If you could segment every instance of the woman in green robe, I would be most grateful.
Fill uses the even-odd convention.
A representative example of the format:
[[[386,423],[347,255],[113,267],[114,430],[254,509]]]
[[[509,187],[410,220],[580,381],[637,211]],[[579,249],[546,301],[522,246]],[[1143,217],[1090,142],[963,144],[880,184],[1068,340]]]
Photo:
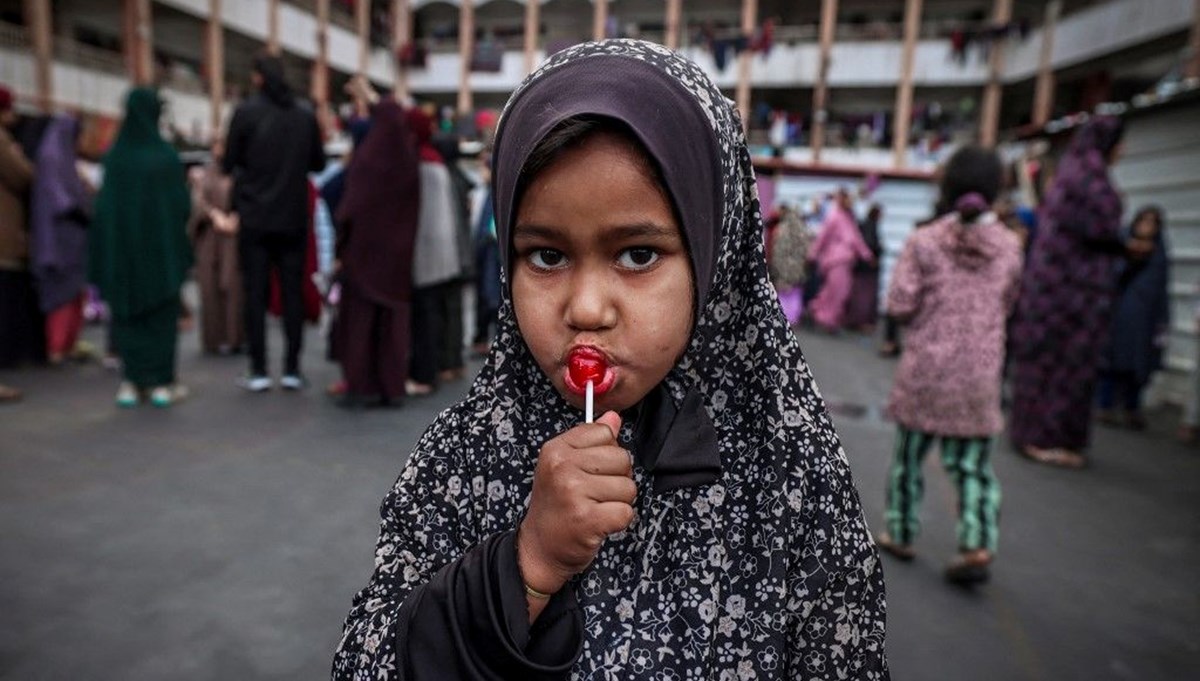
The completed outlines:
[[[175,375],[179,290],[193,261],[185,229],[190,211],[190,197],[183,166],[175,150],[160,136],[159,125],[162,103],[155,89],[135,88],[127,96],[125,117],[113,146],[104,159],[104,175],[90,237],[90,276],[111,308],[114,342],[123,362],[124,379],[117,396],[118,406],[133,407],[147,390],[154,406],[165,407],[184,397]]]

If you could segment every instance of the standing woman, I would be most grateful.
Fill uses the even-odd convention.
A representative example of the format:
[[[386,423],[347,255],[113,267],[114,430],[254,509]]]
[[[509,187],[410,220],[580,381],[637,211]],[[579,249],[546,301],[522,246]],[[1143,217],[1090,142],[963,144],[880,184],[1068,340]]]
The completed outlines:
[[[851,199],[846,189],[840,189],[829,208],[825,221],[809,252],[809,259],[817,264],[822,280],[821,289],[811,303],[812,317],[818,326],[827,332],[836,332],[842,328],[844,317],[853,286],[853,271],[858,262],[874,262],[874,255],[862,237],[851,211]]]
[[[84,293],[86,284],[88,244],[87,231],[91,209],[91,197],[76,169],[76,146],[79,130],[78,121],[68,116],[54,116],[47,126],[36,156],[37,171],[31,194],[30,226],[31,236],[30,256],[40,307],[46,317],[47,356],[51,364],[60,364],[74,349],[82,329]]]
[[[1099,365],[1109,332],[1114,291],[1113,269],[1127,249],[1120,235],[1121,200],[1108,175],[1108,168],[1118,158],[1124,126],[1116,117],[1096,117],[1079,129],[1059,165],[1055,184],[1049,192],[1040,218],[1039,233],[1031,247],[1012,333],[1012,407],[1009,425],[1011,440],[1018,453],[1037,462],[1068,468],[1082,468],[1086,462],[1083,452],[1090,442],[1090,425]]]
[[[872,203],[869,209],[866,218],[858,223],[860,235],[874,256],[873,260],[867,261],[860,260],[854,267],[852,291],[846,309],[844,324],[849,328],[869,333],[873,330],[879,311],[880,261],[883,254],[883,244],[880,237],[879,228],[882,215],[882,207],[877,203]]]
[[[183,167],[175,150],[161,137],[158,126],[162,105],[155,89],[136,88],[127,96],[126,113],[115,143],[104,159],[104,182],[98,196],[90,252],[90,274],[112,311],[113,339],[123,361],[124,378],[117,395],[118,406],[134,407],[142,391],[149,390],[152,404],[166,408],[186,394],[176,383],[175,370],[180,287],[193,261],[185,230],[190,212],[190,200]]]
[[[1165,222],[1161,208],[1147,205],[1136,212],[1130,229],[1131,249],[1137,244],[1137,251],[1120,267],[1117,276],[1117,293],[1111,339],[1101,376],[1099,401],[1101,420],[1113,424],[1122,423],[1139,431],[1147,426],[1141,411],[1141,396],[1154,372],[1161,368],[1166,335],[1169,330],[1170,317],[1169,282],[1169,259],[1165,236]],[[1124,419],[1119,419],[1114,409],[1118,406],[1124,410]]]
[[[232,179],[221,170],[223,143],[219,140],[213,144],[211,159],[203,168],[192,193],[192,213],[188,228],[195,252],[196,264],[195,276],[199,287],[202,322],[201,326],[202,348],[208,354],[228,355],[240,350],[243,340],[242,284],[238,256],[238,217],[231,210],[231,195]]]
[[[405,387],[409,395],[425,395],[434,391],[440,369],[454,369],[442,366],[445,344],[450,343],[462,344],[463,338],[451,338],[451,315],[461,313],[461,287],[458,283],[464,268],[460,260],[456,202],[450,174],[441,155],[432,145],[433,119],[418,107],[406,111],[410,128],[416,140],[419,158],[420,190],[420,207],[413,268],[413,348],[410,380]]]
[[[345,190],[336,215],[342,293],[339,303],[336,342],[347,389],[341,399],[344,406],[397,403],[404,397],[410,362],[413,253],[420,207],[420,180],[416,145],[400,105],[390,98],[383,98],[372,108],[371,131],[355,149],[346,173]]]
[[[920,528],[919,509],[923,491],[922,460],[932,446],[940,441],[942,463],[959,492],[957,534],[959,553],[945,570],[948,579],[959,584],[985,581],[997,544],[1001,488],[990,464],[991,438],[1003,429],[1000,394],[1007,319],[1019,291],[1022,262],[1021,245],[989,208],[1001,189],[1001,163],[994,152],[967,146],[950,157],[941,185],[941,202],[955,209],[909,237],[893,274],[888,297],[888,313],[906,327],[906,341],[887,408],[897,427],[895,454],[888,478],[885,520],[888,531],[876,539],[879,546],[905,561],[915,556],[912,545]]]

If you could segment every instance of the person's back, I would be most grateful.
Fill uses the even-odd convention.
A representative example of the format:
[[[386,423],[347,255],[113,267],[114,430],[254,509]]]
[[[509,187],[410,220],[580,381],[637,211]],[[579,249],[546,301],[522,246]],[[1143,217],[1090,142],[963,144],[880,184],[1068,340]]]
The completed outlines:
[[[236,180],[234,202],[244,230],[278,232],[304,229],[308,222],[306,206],[308,172],[323,169],[324,161],[318,124],[313,113],[296,102],[274,97],[267,92],[259,92],[239,107],[230,125],[228,150],[223,163],[225,171],[234,175]]]

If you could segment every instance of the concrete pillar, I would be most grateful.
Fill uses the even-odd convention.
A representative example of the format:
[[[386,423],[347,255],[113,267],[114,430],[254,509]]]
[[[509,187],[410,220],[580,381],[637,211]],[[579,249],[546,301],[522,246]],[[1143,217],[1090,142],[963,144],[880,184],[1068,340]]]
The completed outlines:
[[[670,49],[677,50],[679,46],[679,40],[682,9],[682,0],[667,0],[666,5],[665,26],[666,30],[665,41],[665,46]]]
[[[327,104],[329,99],[328,52],[329,8],[330,0],[316,0],[316,6],[317,26],[315,38],[316,42],[316,55],[312,65],[310,81],[310,96],[318,109]]]
[[[524,30],[524,54],[525,74],[531,73],[536,66],[536,56],[539,40],[540,16],[540,0],[526,0]]]
[[[358,42],[358,51],[357,74],[365,76],[368,68],[370,51],[370,2],[363,0],[355,3],[355,19]]]
[[[210,124],[213,138],[220,138],[225,89],[225,68],[222,11],[222,0],[209,0],[209,15],[206,27],[206,48],[208,84],[210,98],[211,114]]]
[[[1032,123],[1041,126],[1048,122],[1053,114],[1054,96],[1056,80],[1052,64],[1053,44],[1057,21],[1061,12],[1062,0],[1053,0],[1046,5],[1038,72],[1035,89],[1035,97],[1032,115]]]
[[[1004,56],[1005,40],[1000,40],[991,46],[989,73],[989,81],[985,87],[981,112],[979,141],[983,147],[993,147],[997,140],[1002,89],[1003,85],[1001,79],[1004,66]],[[1004,24],[1010,22],[1012,11],[1012,0],[994,0],[993,24]]]
[[[273,55],[278,55],[281,53],[279,40],[279,0],[268,0],[267,13],[268,11],[267,22],[268,33],[267,38],[267,51]]]
[[[1200,78],[1200,0],[1194,0],[1193,21],[1190,36],[1189,47],[1190,55],[1185,67],[1185,76],[1189,78]]]
[[[904,20],[904,42],[900,67],[900,78],[897,90],[893,124],[893,164],[897,169],[906,166],[911,121],[914,85],[912,73],[914,56],[919,30],[922,8],[922,0],[906,0]]]
[[[52,18],[50,0],[24,0],[24,9],[29,43],[33,47],[35,80],[36,88],[35,95],[37,108],[44,113],[51,113],[53,105],[53,91],[52,70],[53,48]]]
[[[124,0],[123,11],[124,44],[125,58],[131,81],[138,86],[150,85],[154,81],[152,45],[153,41],[151,17],[151,0]]]
[[[474,6],[473,0],[462,0],[460,11],[459,35],[460,55],[460,76],[457,103],[457,109],[460,114],[464,114],[473,110],[473,95],[470,85],[471,63],[474,52],[474,37],[475,33]]]
[[[608,4],[607,0],[592,0],[594,6],[593,37],[593,41],[599,41],[605,38],[608,13]]]
[[[748,50],[744,50],[738,57],[738,75],[735,99],[738,111],[741,117],[744,129],[748,130],[749,126],[751,91],[751,67],[752,53]],[[758,0],[742,0],[741,32],[747,36],[752,34],[757,24]]]
[[[413,44],[413,26],[410,0],[392,0],[392,50],[395,67],[395,84],[394,95],[397,101],[404,102],[409,98],[409,92],[407,80],[407,67],[400,64],[399,57],[400,48]]]
[[[820,45],[817,76],[813,101],[813,120],[810,138],[813,163],[819,163],[824,144],[827,116],[828,85],[827,80],[830,63],[830,55],[836,29],[838,0],[823,0],[820,29]]]

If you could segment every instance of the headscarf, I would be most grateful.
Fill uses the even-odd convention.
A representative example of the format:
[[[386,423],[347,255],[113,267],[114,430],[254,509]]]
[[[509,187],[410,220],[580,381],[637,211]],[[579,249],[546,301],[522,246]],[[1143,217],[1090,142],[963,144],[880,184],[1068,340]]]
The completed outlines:
[[[415,140],[409,129],[405,115],[398,103],[387,98],[374,107],[370,131],[356,148],[346,171],[345,192],[336,213],[339,236],[339,256],[344,264],[344,280],[361,295],[380,305],[393,306],[411,299],[413,254],[420,204],[420,178]]]
[[[12,109],[13,105],[13,96],[10,89],[0,84],[0,112],[6,112]]]
[[[624,120],[657,160],[681,216],[703,298],[686,352],[652,396],[663,396],[686,415],[688,399],[708,418],[721,472],[694,478],[646,465],[655,452],[633,446],[635,423],[622,428],[621,442],[633,450],[637,517],[627,531],[609,537],[591,565],[550,601],[578,601],[584,633],[578,658],[565,663],[574,678],[715,678],[721,669],[774,678],[885,679],[883,579],[844,451],[767,276],[755,179],[742,127],[731,105],[699,67],[671,50],[642,41],[608,40],[559,51],[521,85],[509,101],[497,133],[494,187],[503,252],[508,251],[518,169],[540,138],[565,117],[595,114]],[[492,537],[517,527],[525,511],[540,446],[583,421],[537,366],[517,325],[509,288],[504,285],[496,339],[485,366],[462,402],[442,413],[420,440],[384,504],[373,580],[356,598],[333,669],[335,678],[405,678],[404,624],[401,603],[443,567]],[[678,183],[693,172],[678,162],[683,156],[715,172],[715,198],[704,189],[684,194]],[[604,83],[609,95],[576,103],[592,89],[569,87],[573,82]],[[692,129],[683,119],[704,121],[702,138],[678,136]],[[560,678],[567,669],[544,667],[536,678]],[[652,142],[669,136],[675,141],[665,149]],[[715,215],[721,220],[697,223],[694,216]],[[660,474],[671,478],[671,485],[657,485]]]
[[[175,150],[161,137],[158,127],[161,105],[157,92],[149,88],[134,88],[127,97],[126,114],[114,144],[104,159],[104,181],[96,201],[96,212],[90,237],[90,275],[117,318],[129,318],[153,311],[159,306],[176,297],[193,259],[185,232],[190,212],[190,195],[183,166]]]
[[[78,297],[86,282],[87,256],[87,228],[92,201],[76,169],[76,148],[79,126],[75,119],[67,116],[53,116],[47,126],[35,158],[36,173],[31,193],[30,225],[31,241],[30,249],[31,267],[37,286],[41,309],[45,312],[52,311]]]
[[[417,142],[421,162],[443,163],[444,159],[432,144],[433,130],[433,119],[420,108],[414,107],[406,111],[408,124]]]
[[[283,63],[280,58],[269,54],[260,54],[254,57],[252,67],[263,79],[261,90],[266,97],[281,107],[287,108],[295,105],[295,97],[285,78]]]
[[[1058,165],[1053,188],[1047,198],[1045,216],[1061,228],[1083,233],[1106,234],[1116,235],[1120,228],[1120,199],[1108,176],[1108,155],[1121,138],[1123,127],[1120,119],[1110,116],[1100,116],[1090,120],[1077,131]]]

